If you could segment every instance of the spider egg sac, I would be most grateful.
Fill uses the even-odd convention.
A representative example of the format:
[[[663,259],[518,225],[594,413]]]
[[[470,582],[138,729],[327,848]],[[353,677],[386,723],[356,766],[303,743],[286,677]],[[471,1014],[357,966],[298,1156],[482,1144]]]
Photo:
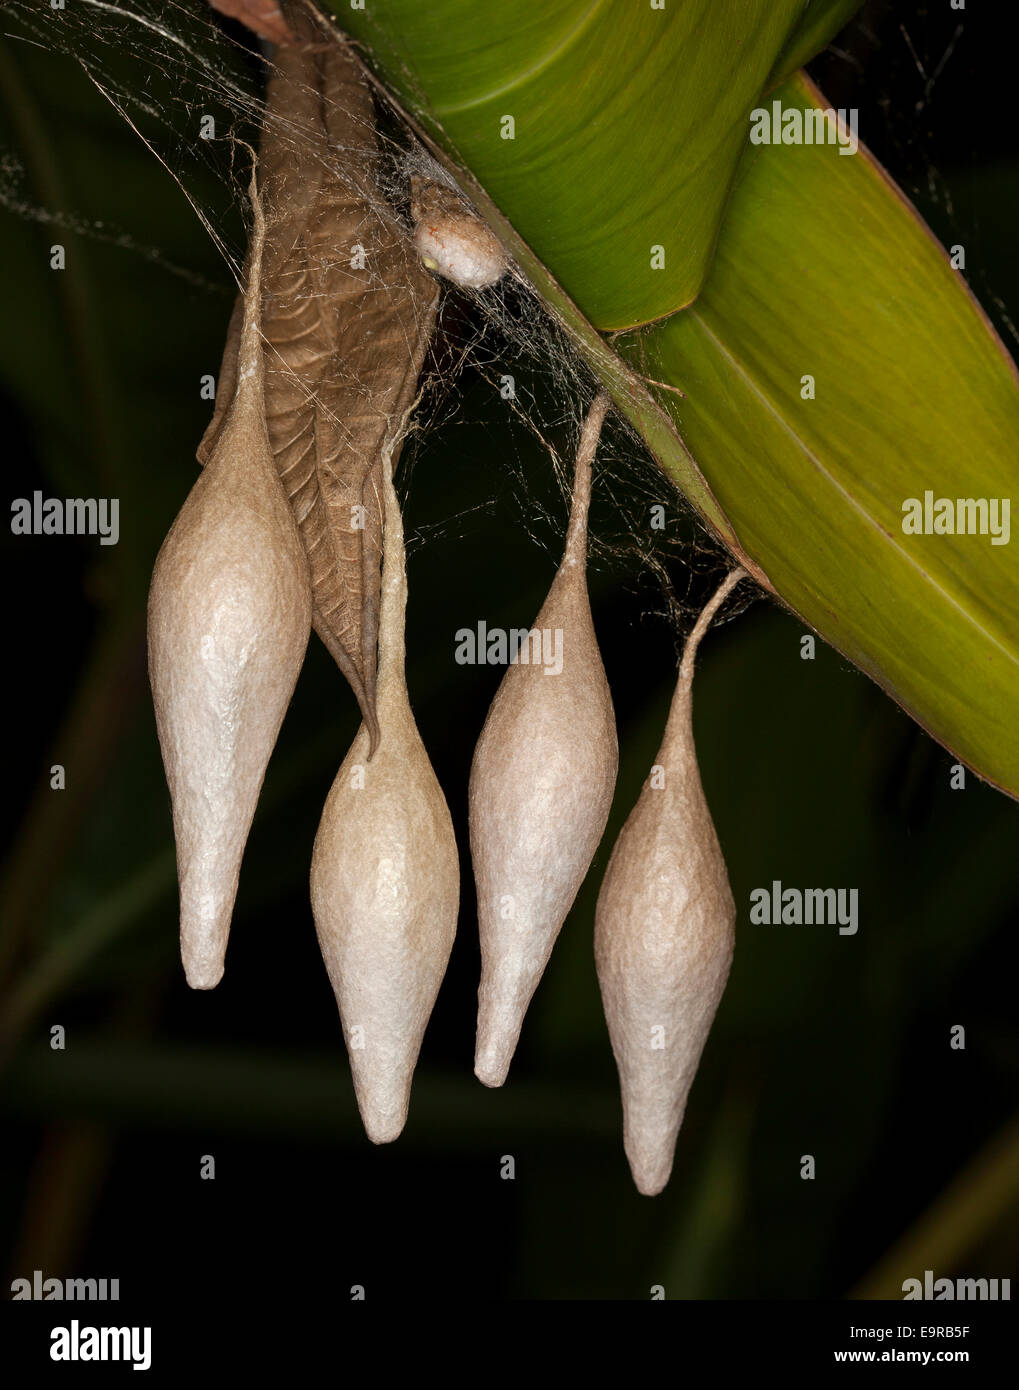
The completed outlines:
[[[697,647],[720,604],[745,574],[735,569],[704,608],[687,642],[663,740],[654,763],[662,780],[648,779],[617,840],[597,900],[595,928],[596,966],[611,1043],[619,1073],[624,1115],[624,1147],[638,1191],[650,1197],[662,1191],[671,1173],[676,1142],[697,1068],[727,981],[734,948],[735,908],[725,863],[701,783],[692,727],[692,684]]]
[[[295,521],[274,464],[264,418],[264,364],[260,319],[263,213],[253,185],[254,226],[232,398],[202,472],[189,493],[156,559],[148,602],[149,665],[158,735],[171,796],[179,875],[181,953],[187,980],[194,989],[212,989],[221,978],[242,857],[266,768],[301,668],[310,632],[312,604],[308,566]]]
[[[587,521],[591,484],[591,467],[609,398],[600,394],[589,409],[577,455],[571,516],[563,561],[531,631],[539,636],[559,634],[562,659],[558,671],[529,659],[508,665],[485,722],[474,754],[469,783],[469,826],[477,894],[482,963],[474,1072],[486,1086],[500,1087],[506,1079],[528,1007],[604,832],[616,781],[618,752],[612,700],[593,625],[586,579]]]
[[[495,284],[508,269],[508,257],[497,237],[486,224],[470,212],[452,190],[415,178],[413,182],[412,212],[415,222],[414,245],[425,267],[465,289],[482,289]]]
[[[459,860],[450,813],[414,720],[406,687],[404,631],[407,584],[401,514],[391,478],[391,460],[384,458],[384,546],[378,680],[379,745],[372,755],[368,727],[363,723],[328,795],[314,847],[311,875],[311,896],[317,934],[346,1036],[357,1101],[367,1134],[377,1145],[397,1139],[407,1119],[413,1071],[453,945],[459,905]]]

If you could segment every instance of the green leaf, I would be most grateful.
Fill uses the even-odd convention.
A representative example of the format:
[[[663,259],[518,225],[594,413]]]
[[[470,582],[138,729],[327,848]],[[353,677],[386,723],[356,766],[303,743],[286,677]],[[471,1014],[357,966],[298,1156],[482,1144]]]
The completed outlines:
[[[836,2],[784,9],[786,40],[762,18],[731,70],[722,64],[730,7],[712,6],[695,33],[684,24],[698,6],[670,6],[686,18],[662,28],[654,65],[631,62],[646,20],[593,7],[580,30],[567,24],[572,5],[516,5],[513,24],[481,30],[458,0],[443,0],[426,25],[411,4],[396,0],[381,15],[341,11],[398,97],[467,165],[464,182],[668,473],[749,571],[877,682],[944,745],[1002,790],[1019,795],[1019,749],[1008,728],[1019,691],[1015,622],[1018,580],[1006,545],[991,546],[989,536],[903,535],[903,502],[912,497],[1007,499],[1019,408],[1014,367],[966,287],[902,195],[863,150],[845,157],[835,145],[748,145],[730,191],[730,139],[741,144],[767,68],[780,72],[827,41],[853,8]],[[729,192],[709,274],[693,307],[604,341],[594,325],[641,324],[686,302],[703,275],[721,187]],[[639,249],[659,240],[663,222],[681,230],[679,264],[668,250],[656,292],[636,270]],[[488,119],[510,96],[543,140],[500,142]],[[825,106],[804,77],[768,94],[789,106]],[[689,194],[710,171],[715,185],[709,218]],[[665,90],[656,61],[666,49],[684,80]],[[717,137],[710,152],[701,142],[695,103]],[[815,377],[816,400],[801,400],[801,376]],[[576,62],[582,50],[595,65],[585,78]],[[655,382],[681,389],[656,395],[644,389]],[[604,20],[602,48],[586,41]]]
[[[1019,575],[1008,546],[985,535],[904,535],[905,499],[1010,498],[1019,421],[1016,371],[958,273],[912,209],[866,152],[843,158],[835,145],[750,146],[720,238],[711,277],[695,307],[616,346],[660,380],[682,383],[688,397],[665,402],[741,541],[785,601],[883,687],[938,739],[1003,790],[1019,790],[1019,748],[1012,731],[1019,690]],[[785,108],[825,105],[802,76],[777,94]],[[801,377],[815,380],[816,399],[802,399]]]
[[[602,331],[627,327],[663,316],[692,301],[703,282],[730,183],[746,137],[748,113],[804,13],[804,0],[670,0],[664,9],[600,0],[529,0],[485,7],[484,18],[470,0],[397,0],[359,10],[330,0],[342,26],[370,47],[372,61],[432,136],[473,173],[532,249]],[[664,247],[664,270],[651,269],[654,246]],[[505,139],[504,117],[514,118],[513,139]]]
[[[775,67],[769,86],[782,83],[825,48],[861,7],[862,0],[810,0],[804,16],[788,42]]]

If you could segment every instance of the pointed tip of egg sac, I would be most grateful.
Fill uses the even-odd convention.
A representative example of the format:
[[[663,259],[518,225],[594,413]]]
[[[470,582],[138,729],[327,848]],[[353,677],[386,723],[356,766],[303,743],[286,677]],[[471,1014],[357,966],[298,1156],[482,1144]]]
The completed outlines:
[[[673,1158],[671,1151],[668,1155],[656,1155],[636,1154],[627,1149],[627,1156],[634,1183],[639,1193],[650,1198],[659,1195],[667,1185],[672,1172]]]
[[[395,1080],[368,1079],[362,1075],[354,1081],[359,1111],[367,1137],[373,1144],[381,1145],[393,1142],[402,1134],[408,1116],[411,1075]]]
[[[506,1080],[519,1040],[527,1010],[539,981],[544,960],[536,969],[536,962],[513,954],[500,960],[495,968],[483,969],[479,995],[474,1074],[487,1087],[501,1087]]]
[[[474,1074],[485,1086],[493,1089],[502,1087],[507,1078],[513,1053],[507,1055],[491,1045],[483,1048],[479,1042],[475,1057]]]
[[[221,942],[210,942],[203,937],[195,941],[182,922],[181,941],[181,954],[187,984],[193,990],[212,990],[219,984],[224,974],[226,943],[225,932]]]
[[[405,1118],[384,1117],[377,1119],[361,1112],[366,1135],[374,1145],[382,1145],[393,1142],[400,1136],[405,1126]]]
[[[205,991],[214,989],[220,982],[224,973],[224,968],[223,964],[201,962],[199,963],[185,963],[184,969],[187,983],[191,989]]]
[[[682,1120],[668,1119],[659,1114],[638,1116],[636,1124],[632,1113],[624,1115],[624,1148],[635,1186],[643,1196],[655,1196],[661,1193],[669,1182],[673,1167],[677,1140]]]
[[[215,988],[222,979],[239,879],[241,845],[224,844],[221,836],[207,834],[200,837],[189,866],[180,871],[180,940],[181,958],[188,985],[193,989],[208,990]]]
[[[181,928],[181,957],[186,979],[190,988],[197,990],[210,990],[215,988],[222,979],[225,968],[225,958],[229,920],[228,915],[226,928],[212,940],[203,929],[196,934],[182,917]]]
[[[649,1087],[647,1077],[631,1077],[628,1084],[623,1084],[623,1145],[635,1185],[643,1196],[656,1196],[667,1186],[672,1172],[678,1139],[685,1115],[687,1101],[694,1077],[696,1065],[677,1086],[666,1073]]]

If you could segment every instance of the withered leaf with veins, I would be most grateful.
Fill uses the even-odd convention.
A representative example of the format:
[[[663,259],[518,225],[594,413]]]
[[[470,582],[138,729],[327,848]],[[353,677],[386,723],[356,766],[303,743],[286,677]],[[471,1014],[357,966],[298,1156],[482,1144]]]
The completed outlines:
[[[357,64],[343,44],[301,12],[299,43],[278,49],[269,85],[260,159],[267,228],[263,274],[262,328],[265,339],[265,409],[274,461],[298,524],[312,576],[313,625],[355,692],[374,748],[377,742],[376,681],[382,521],[382,456],[395,456],[434,325],[439,290],[377,186],[378,151],[373,98]],[[234,308],[216,401],[228,402],[235,373],[240,310]],[[197,454],[204,463],[219,431],[219,405]]]

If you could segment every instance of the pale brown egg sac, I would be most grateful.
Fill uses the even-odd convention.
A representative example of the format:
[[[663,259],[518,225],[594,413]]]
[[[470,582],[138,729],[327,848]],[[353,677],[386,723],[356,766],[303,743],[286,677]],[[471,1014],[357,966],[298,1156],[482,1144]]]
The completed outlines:
[[[604,1009],[620,1079],[624,1117],[624,1146],[637,1189],[644,1195],[655,1195],[665,1187],[671,1172],[675,1146],[693,1079],[728,977],[734,946],[735,909],[725,864],[701,784],[692,731],[692,679],[697,646],[719,606],[745,573],[733,570],[703,610],[687,642],[661,748],[651,773],[615,844],[596,907],[595,956]]]
[[[459,863],[450,812],[420,737],[409,703],[404,670],[404,624],[407,592],[402,523],[391,476],[392,462],[384,458],[384,544],[377,695],[380,740],[369,762],[369,730],[363,723],[328,795],[315,843],[311,875],[311,897],[318,938],[343,1024],[359,1108],[368,1137],[377,1144],[395,1140],[405,1126],[414,1067],[454,941],[459,900]]]
[[[308,568],[294,519],[272,460],[263,412],[263,350],[259,314],[263,216],[253,177],[251,194],[254,218],[237,375],[232,401],[213,450],[164,542],[154,568],[148,607],[149,668],[160,744],[172,801],[180,890],[181,951],[188,983],[194,988],[212,989],[221,977],[242,856],[265,771],[302,664],[310,632],[311,596]]]
[[[415,225],[413,241],[424,267],[465,289],[484,289],[498,282],[510,266],[507,253],[493,231],[467,207],[453,189],[416,176],[411,179],[412,191],[411,212]]]
[[[618,752],[613,708],[592,622],[586,579],[587,518],[591,486],[591,466],[609,400],[599,394],[585,421],[576,463],[573,500],[564,557],[531,633],[545,634],[544,655],[561,641],[562,670],[536,659],[536,644],[527,647],[529,660],[509,665],[491,706],[475,752],[470,777],[470,836],[477,892],[482,958],[475,1073],[487,1086],[500,1086],[506,1078],[527,1008],[604,831],[616,779]]]

